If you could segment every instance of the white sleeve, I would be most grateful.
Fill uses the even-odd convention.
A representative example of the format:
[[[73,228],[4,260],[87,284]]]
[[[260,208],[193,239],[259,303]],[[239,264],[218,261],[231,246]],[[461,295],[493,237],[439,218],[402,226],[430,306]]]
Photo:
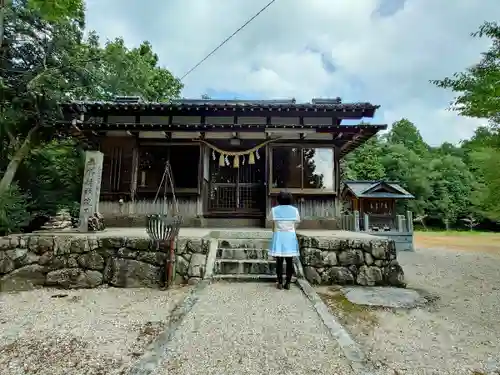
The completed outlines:
[[[266,220],[269,221],[273,221],[274,219],[273,210],[272,207],[268,214]]]
[[[299,210],[296,208],[295,207],[296,211],[296,221],[298,224],[301,220]]]

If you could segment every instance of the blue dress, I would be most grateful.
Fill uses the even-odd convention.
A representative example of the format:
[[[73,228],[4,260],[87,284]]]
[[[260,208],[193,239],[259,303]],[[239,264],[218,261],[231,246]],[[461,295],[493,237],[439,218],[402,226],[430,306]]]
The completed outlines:
[[[297,208],[291,205],[278,205],[280,206],[273,207],[269,215],[268,219],[273,221],[275,230],[274,229],[269,255],[276,257],[288,257],[299,256],[299,247],[295,229],[296,224],[300,221],[300,216]]]

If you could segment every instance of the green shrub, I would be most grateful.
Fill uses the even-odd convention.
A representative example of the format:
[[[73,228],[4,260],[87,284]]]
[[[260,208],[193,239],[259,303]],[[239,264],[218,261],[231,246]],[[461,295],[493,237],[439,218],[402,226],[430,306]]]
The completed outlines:
[[[24,226],[28,225],[30,218],[30,214],[28,211],[28,206],[27,197],[21,193],[17,185],[13,184],[5,193],[0,195],[0,235],[4,235],[17,232]]]

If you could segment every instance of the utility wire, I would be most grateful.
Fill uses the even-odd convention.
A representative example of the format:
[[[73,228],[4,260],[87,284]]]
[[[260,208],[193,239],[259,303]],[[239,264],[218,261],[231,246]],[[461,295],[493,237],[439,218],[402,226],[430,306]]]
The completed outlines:
[[[233,33],[228,37],[213,50],[200,61],[195,65],[180,78],[180,81],[183,81],[185,77],[189,75],[191,73],[210,57],[238,33],[263,12],[277,0],[271,0],[271,1],[261,9],[241,26]]]

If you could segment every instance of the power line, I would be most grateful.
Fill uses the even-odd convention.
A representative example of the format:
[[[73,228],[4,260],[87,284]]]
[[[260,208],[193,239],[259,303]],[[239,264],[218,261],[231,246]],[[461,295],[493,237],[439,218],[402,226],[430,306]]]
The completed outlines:
[[[277,0],[271,0],[270,2],[261,9],[233,33],[228,37],[213,50],[200,61],[195,65],[180,78],[180,81],[183,81],[186,76],[187,76],[197,68],[205,61],[210,57],[219,49],[231,39],[257,17],[276,1]]]

